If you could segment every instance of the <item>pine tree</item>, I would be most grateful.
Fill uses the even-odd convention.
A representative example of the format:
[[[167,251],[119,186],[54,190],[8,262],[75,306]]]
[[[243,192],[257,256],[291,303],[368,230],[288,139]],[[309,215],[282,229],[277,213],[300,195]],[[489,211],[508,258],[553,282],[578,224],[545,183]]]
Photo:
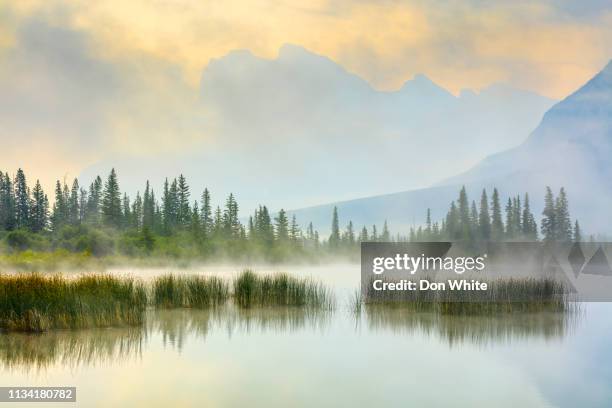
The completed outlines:
[[[427,235],[427,239],[429,239],[432,233],[432,227],[431,212],[430,208],[427,208],[426,219],[426,225],[425,232]]]
[[[344,236],[344,242],[350,247],[352,247],[355,243],[355,238],[354,229],[352,221],[349,221]]]
[[[59,231],[60,228],[67,223],[68,219],[68,205],[63,193],[61,185],[59,181],[56,181],[55,194],[55,202],[53,206],[52,217],[52,227],[55,232]]]
[[[299,241],[301,233],[295,214],[292,217],[290,226],[289,231],[289,237],[290,239],[293,243],[297,243]]]
[[[464,185],[460,191],[458,202],[459,220],[458,231],[459,229],[459,234],[458,238],[464,241],[470,241],[470,220],[468,199],[465,187]]]
[[[9,231],[15,229],[15,202],[13,188],[11,179],[8,173],[4,173],[4,176],[0,171],[0,228]]]
[[[423,242],[424,240],[423,234],[423,230],[421,226],[419,226],[416,231],[414,235],[415,235],[415,240],[418,242]]]
[[[314,239],[314,230],[312,222],[310,222],[307,228],[306,237],[308,241],[313,241]]]
[[[126,192],[124,194],[122,202],[122,220],[121,224],[123,228],[128,228],[132,226],[133,224],[132,215],[131,211],[130,200]]]
[[[504,227],[502,219],[500,202],[498,190],[494,187],[492,198],[491,208],[492,212],[491,217],[491,239],[497,241],[502,240],[504,232]]]
[[[143,201],[139,192],[138,191],[131,210],[132,216],[132,220],[131,227],[136,229],[141,230],[143,226]]]
[[[470,235],[471,239],[478,239],[479,237],[479,216],[475,201],[472,201],[470,215]]]
[[[557,229],[556,224],[556,218],[555,201],[551,189],[547,185],[546,190],[544,205],[543,216],[541,223],[541,232],[543,236],[543,242],[552,242],[556,241],[556,233]]]
[[[255,229],[254,218],[253,216],[249,216],[248,225],[248,235],[249,239],[254,240],[256,235]]]
[[[30,208],[31,212],[30,217],[30,227],[33,232],[39,232],[45,230],[48,224],[49,210],[49,206],[48,199],[43,190],[38,179],[32,192],[32,200]]]
[[[439,241],[441,240],[440,231],[440,227],[437,221],[433,225],[432,230],[432,234],[433,236],[431,240],[434,241]]]
[[[452,201],[449,211],[446,218],[446,232],[449,239],[453,241],[460,239],[461,230],[460,229],[460,223],[458,211],[454,201]]]
[[[556,200],[555,205],[555,235],[557,240],[561,242],[570,242],[572,239],[572,228],[568,206],[568,202],[565,189],[562,187]]]
[[[222,212],[219,206],[217,206],[215,212],[213,222],[213,235],[216,240],[219,240],[223,238],[223,219]]]
[[[162,209],[164,232],[169,235],[173,230],[176,224],[176,209],[175,204],[176,182],[173,183],[174,189],[170,186],[167,177],[164,182],[162,202]]]
[[[205,188],[201,198],[201,210],[200,214],[201,218],[201,225],[203,233],[203,236],[205,239],[211,235],[213,226],[211,202],[209,201],[211,200],[209,191]]]
[[[479,230],[479,234],[482,239],[486,241],[491,238],[491,221],[489,211],[488,199],[485,188],[483,190],[481,196],[479,218],[478,224]]]
[[[223,225],[225,237],[229,239],[236,238],[240,236],[241,225],[239,221],[238,208],[238,204],[231,192],[226,201],[225,209],[223,215]]]
[[[289,229],[288,220],[284,209],[281,209],[278,214],[275,218],[275,237],[278,242],[283,243],[287,242],[289,238]]]
[[[178,187],[178,183],[175,177],[170,185],[169,192],[169,210],[168,214],[170,229],[172,232],[179,224],[179,208]]]
[[[80,221],[79,190],[80,190],[78,180],[75,178],[73,181],[67,206],[68,214],[68,222],[72,225],[78,225]]]
[[[102,179],[98,175],[95,180],[91,184],[89,188],[87,209],[86,216],[86,221],[91,225],[97,226],[100,225],[101,219],[102,186]],[[56,194],[57,197],[57,191]]]
[[[0,169],[0,230],[3,230],[4,228],[5,211],[4,206],[4,175],[2,171]]]
[[[512,202],[512,201],[509,197],[505,208],[506,216],[506,238],[509,239],[513,239],[515,236],[515,232],[514,227],[515,223],[514,218],[514,208]]]
[[[268,210],[266,206],[260,206],[258,210],[255,213],[254,221],[255,225],[254,227],[255,233],[255,242],[264,247],[265,248],[271,248],[274,242],[275,237],[275,233]]]
[[[575,223],[574,230],[574,234],[573,241],[576,242],[581,242],[582,240],[582,235],[579,224],[578,220],[576,220]]]
[[[359,236],[359,242],[366,242],[369,240],[368,237],[368,231],[366,227],[364,225]]]
[[[163,224],[163,215],[161,207],[155,198],[154,192],[152,190],[151,195],[152,199],[155,208],[153,220],[153,231],[155,231],[160,234],[164,233]]]
[[[188,226],[191,220],[190,207],[190,195],[189,186],[187,185],[186,178],[181,174],[178,179],[177,192],[177,197],[178,201],[177,206],[177,220],[179,225],[183,227]]]
[[[522,207],[520,197],[518,194],[513,200],[513,218],[514,224],[513,228],[515,235],[516,236],[520,236],[520,234],[522,230],[522,224],[521,219]]]
[[[200,239],[202,231],[200,210],[199,209],[197,200],[194,200],[193,208],[190,212],[191,216],[190,227],[191,232],[196,239]]]
[[[379,241],[379,237],[378,237],[376,225],[372,225],[372,232],[370,237],[370,241],[375,242]]]
[[[149,181],[147,179],[144,191],[142,206],[142,226],[151,229],[153,228],[155,215],[155,209],[154,194],[150,187]]]
[[[391,235],[388,226],[387,220],[385,220],[383,226],[383,230],[380,237],[381,241],[385,242],[389,242],[391,239]]]
[[[102,199],[102,213],[105,225],[118,228],[121,227],[122,221],[121,197],[116,173],[114,167],[110,173],[105,184]]]
[[[329,244],[330,248],[335,249],[339,248],[340,239],[339,222],[338,211],[336,206],[334,206],[332,217],[332,221],[331,232],[329,239]]]
[[[531,212],[529,198],[528,194],[526,192],[525,196],[523,209],[522,220],[522,232],[524,237],[531,240],[537,240],[537,227],[534,215]]]
[[[79,223],[83,223],[85,221],[87,212],[88,195],[87,190],[81,187],[79,190]]]
[[[25,175],[22,169],[18,169],[14,184],[15,208],[15,228],[27,228],[30,224],[29,220],[30,212],[30,201],[29,192],[26,181]]]

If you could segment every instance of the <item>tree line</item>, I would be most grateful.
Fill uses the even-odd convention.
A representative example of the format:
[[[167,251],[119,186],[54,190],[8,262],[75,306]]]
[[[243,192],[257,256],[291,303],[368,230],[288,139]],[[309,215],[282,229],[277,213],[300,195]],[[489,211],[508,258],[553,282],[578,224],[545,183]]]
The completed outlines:
[[[432,222],[431,211],[427,210],[425,224],[411,229],[408,235],[393,235],[386,220],[380,228],[374,225],[357,229],[351,220],[341,229],[337,207],[331,213],[331,234],[323,239],[311,222],[304,228],[282,208],[275,215],[264,205],[259,206],[243,225],[239,216],[239,206],[233,194],[228,195],[223,206],[213,206],[210,191],[206,188],[195,198],[184,175],[165,181],[161,192],[158,196],[147,180],[142,194],[138,191],[133,199],[121,192],[116,172],[113,168],[104,181],[99,175],[85,189],[75,177],[70,186],[65,182],[56,181],[52,206],[38,179],[30,188],[23,170],[19,169],[14,177],[0,170],[0,227],[10,247],[21,249],[48,249],[63,248],[75,251],[88,251],[96,255],[120,252],[130,255],[144,255],[153,252],[173,256],[191,255],[204,257],[222,255],[233,257],[238,256],[262,255],[267,258],[280,259],[298,255],[319,256],[323,253],[331,254],[355,252],[360,242],[375,241],[462,241],[470,243],[491,240],[538,240],[540,233],[543,241],[581,241],[579,222],[571,223],[567,196],[564,189],[555,198],[550,188],[546,190],[544,211],[539,229],[531,209],[528,195],[509,198],[502,211],[499,192],[494,188],[490,201],[484,189],[479,204],[469,200],[465,188],[461,189],[457,200],[451,202],[448,212],[440,222]]]
[[[75,177],[70,186],[65,182],[56,181],[53,205],[38,180],[32,189],[28,184],[23,170],[19,169],[14,177],[0,170],[0,232],[4,231],[9,246],[18,249],[50,249],[61,248],[77,251],[89,251],[96,255],[103,255],[119,251],[129,255],[148,254],[155,250],[161,255],[227,256],[262,255],[268,258],[278,259],[300,254],[305,255],[339,248],[326,242],[310,222],[304,230],[298,223],[295,216],[291,216],[283,209],[274,214],[264,205],[259,206],[244,224],[239,217],[239,206],[233,194],[229,195],[222,206],[213,207],[210,191],[205,188],[202,193],[194,197],[185,177],[181,175],[171,180],[166,179],[160,194],[156,193],[147,180],[142,193],[137,192],[133,199],[126,193],[121,192],[116,172],[113,168],[104,181],[99,175],[86,189]]]
[[[498,190],[494,188],[489,201],[486,189],[482,190],[478,206],[475,200],[469,201],[465,186],[460,191],[458,199],[451,202],[450,207],[445,217],[439,222],[432,222],[430,209],[427,209],[425,225],[410,229],[409,241],[460,241],[470,243],[493,241],[538,241],[541,234],[542,242],[582,242],[582,235],[578,219],[572,223],[570,216],[568,198],[565,190],[562,186],[556,198],[550,187],[546,187],[544,205],[540,228],[531,209],[529,194],[525,193],[522,199],[520,195],[508,198],[503,211]]]

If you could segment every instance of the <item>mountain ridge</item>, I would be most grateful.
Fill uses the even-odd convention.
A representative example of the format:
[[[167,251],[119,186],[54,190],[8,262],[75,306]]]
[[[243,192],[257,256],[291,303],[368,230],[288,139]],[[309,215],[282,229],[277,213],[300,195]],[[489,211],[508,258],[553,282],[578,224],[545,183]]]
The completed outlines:
[[[368,82],[326,57],[314,54],[302,47],[287,45],[272,59],[260,58],[245,50],[235,51],[213,61],[202,71],[197,117],[202,117],[201,133],[206,136],[201,143],[188,151],[149,157],[135,155],[114,156],[83,171],[83,182],[87,183],[97,174],[105,174],[111,166],[116,168],[127,191],[142,190],[142,180],[150,179],[153,186],[161,186],[164,176],[171,177],[181,172],[195,185],[208,188],[218,196],[226,196],[231,192],[237,193],[245,210],[250,211],[262,202],[273,208],[293,208],[426,186],[470,167],[488,154],[520,143],[554,101],[536,94],[511,90],[503,92],[485,89],[469,97],[455,96],[422,75],[408,80],[401,89],[391,92],[375,90]]]
[[[426,208],[431,208],[434,219],[441,219],[447,210],[451,200],[456,199],[459,189],[465,185],[471,199],[478,201],[481,189],[486,188],[490,195],[493,187],[499,188],[503,202],[511,195],[530,193],[532,207],[538,217],[541,212],[545,187],[550,185],[556,193],[561,186],[567,190],[570,200],[570,209],[574,218],[578,218],[586,231],[593,233],[612,233],[612,219],[609,215],[609,210],[612,206],[612,168],[608,159],[612,154],[612,60],[603,69],[581,87],[553,106],[544,114],[540,123],[529,135],[525,142],[514,148],[490,155],[469,170],[435,184],[430,188],[413,190],[319,206],[315,209],[301,209],[291,212],[304,219],[309,219],[311,214],[331,214],[331,208],[338,206],[340,214],[347,213],[348,218],[354,217],[357,225],[381,224],[386,219],[400,231],[405,232],[408,227],[423,224]],[[379,214],[369,220],[361,214],[371,214],[374,207]],[[320,216],[317,222],[324,223]],[[381,203],[386,203],[386,207],[381,207]]]

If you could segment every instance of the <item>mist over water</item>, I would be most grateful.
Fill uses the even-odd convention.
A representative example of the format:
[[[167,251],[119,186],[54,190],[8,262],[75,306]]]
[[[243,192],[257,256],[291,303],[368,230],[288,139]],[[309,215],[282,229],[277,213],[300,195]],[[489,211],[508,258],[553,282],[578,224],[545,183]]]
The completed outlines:
[[[350,308],[350,297],[359,286],[359,264],[338,264],[312,267],[282,265],[253,267],[259,273],[282,272],[319,279],[333,288],[338,302],[334,311],[325,311],[286,307],[242,309],[231,304],[210,310],[149,310],[143,328],[118,328],[50,332],[39,335],[0,334],[0,382],[6,385],[75,385],[80,406],[160,406],[194,404],[202,406],[303,406],[374,405],[405,406],[406,402],[439,406],[577,406],[605,407],[612,396],[607,386],[612,380],[612,372],[598,363],[609,357],[609,344],[612,339],[611,304],[586,304],[575,314],[537,313],[515,315],[451,317],[425,313],[411,313],[399,308],[364,308],[359,314]],[[119,268],[110,271],[148,279],[165,273],[211,275],[232,278],[244,268],[226,265],[189,268]],[[488,387],[481,387],[485,377]]]

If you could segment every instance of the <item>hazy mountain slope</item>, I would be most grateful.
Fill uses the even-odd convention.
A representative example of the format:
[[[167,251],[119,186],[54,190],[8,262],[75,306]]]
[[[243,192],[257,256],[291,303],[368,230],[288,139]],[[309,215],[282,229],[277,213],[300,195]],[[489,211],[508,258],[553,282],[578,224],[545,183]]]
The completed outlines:
[[[612,61],[602,71],[581,88],[549,110],[544,116],[542,122],[525,143],[515,149],[489,157],[470,171],[446,181],[443,185],[462,184],[495,184],[508,191],[527,190],[542,195],[544,185],[550,185],[557,189],[564,185],[569,194],[572,213],[581,220],[585,228],[594,232],[612,232]]]
[[[359,224],[377,222],[386,219],[402,228],[413,216],[418,224],[423,222],[425,209],[431,206],[435,217],[442,217],[451,199],[455,199],[457,192],[461,185],[466,185],[471,198],[478,200],[480,190],[484,187],[491,188],[496,185],[504,194],[530,192],[538,218],[541,207],[545,186],[549,185],[556,191],[563,185],[568,191],[572,216],[579,218],[585,230],[596,233],[612,233],[612,104],[612,61],[603,70],[581,88],[551,108],[544,116],[542,121],[525,142],[516,148],[489,156],[469,171],[440,183],[435,188],[398,193],[390,196],[372,197],[339,204],[340,214],[354,215]],[[312,210],[306,209],[295,212],[300,218],[308,220],[326,212],[329,220],[333,204]],[[322,220],[324,229],[329,221]],[[380,206],[383,201],[387,206]]]
[[[518,145],[536,124],[554,101],[535,94],[496,85],[476,93],[466,90],[458,98],[419,74],[395,92],[380,92],[326,57],[315,55],[300,47],[285,45],[274,60],[258,58],[247,51],[236,51],[211,62],[203,71],[200,91],[201,109],[206,117],[201,133],[206,140],[198,149],[153,157],[113,157],[86,170],[83,175],[86,183],[95,173],[106,173],[111,166],[116,166],[123,187],[129,191],[140,189],[148,177],[158,190],[164,175],[185,174],[198,194],[207,185],[219,199],[231,192],[237,193],[243,209],[250,210],[260,203],[266,203],[272,208],[295,208],[327,202],[427,186],[466,169],[491,153]]]

